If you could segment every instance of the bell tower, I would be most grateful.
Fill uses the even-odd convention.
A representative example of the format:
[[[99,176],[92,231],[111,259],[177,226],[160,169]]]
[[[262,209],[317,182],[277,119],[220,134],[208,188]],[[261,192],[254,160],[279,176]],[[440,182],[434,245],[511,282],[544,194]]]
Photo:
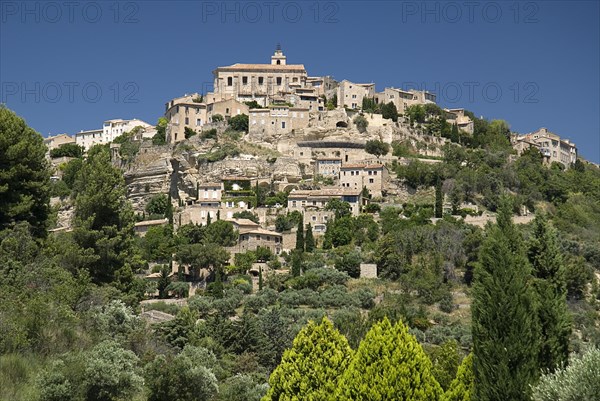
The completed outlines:
[[[271,64],[274,65],[286,65],[286,57],[283,53],[281,49],[281,45],[277,44],[276,50],[271,58]]]

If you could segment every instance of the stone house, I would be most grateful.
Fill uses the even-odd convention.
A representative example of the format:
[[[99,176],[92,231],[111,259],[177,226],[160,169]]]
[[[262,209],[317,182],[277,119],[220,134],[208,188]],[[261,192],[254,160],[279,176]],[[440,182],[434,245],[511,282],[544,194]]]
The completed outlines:
[[[76,140],[75,138],[66,134],[58,134],[60,135],[51,136],[44,138],[43,142],[47,147],[49,151],[59,147],[65,144],[75,144]]]
[[[526,149],[533,146],[537,147],[543,156],[545,163],[550,164],[553,162],[561,163],[565,168],[569,168],[571,164],[577,160],[577,148],[575,144],[566,139],[562,139],[559,135],[551,132],[546,128],[541,128],[536,131],[525,135],[516,135],[511,138],[511,143],[519,155]]]
[[[166,225],[170,222],[166,218],[164,219],[152,220],[148,220],[135,223],[134,227],[134,231],[138,236],[143,237],[145,236],[148,230],[152,227],[160,226],[162,225]]]
[[[364,97],[371,98],[375,96],[375,83],[354,83],[347,80],[342,80],[337,89],[338,107],[346,107],[352,109],[360,109],[362,106],[362,101]]]
[[[242,253],[255,250],[259,247],[268,248],[276,255],[280,254],[283,250],[282,235],[281,233],[263,229],[261,227],[252,229],[240,231],[238,243],[235,247],[230,248],[233,253]]]
[[[309,123],[309,112],[308,108],[291,107],[287,105],[273,105],[268,108],[262,109],[251,109],[249,113],[249,133],[251,137],[260,138],[264,136],[273,136],[289,134],[295,130],[306,128]]]
[[[342,164],[341,158],[337,157],[319,157],[314,161],[315,176],[318,175],[325,177],[330,177],[335,179],[339,177],[340,168]]]
[[[332,199],[337,199],[350,203],[352,213],[355,217],[360,214],[362,202],[362,188],[358,189],[348,188],[329,188],[317,190],[293,190],[288,196],[288,211],[297,211],[304,213],[309,209],[319,210],[324,209],[328,202]]]
[[[388,174],[387,168],[382,164],[369,164],[362,163],[358,164],[344,164],[340,167],[339,178],[340,187],[358,190],[362,190],[365,186],[373,196],[380,197],[382,194]]]
[[[461,108],[456,109],[444,109],[448,114],[446,120],[450,124],[456,124],[459,129],[468,133],[472,135],[474,132],[474,123],[469,116],[465,115],[465,110]]]

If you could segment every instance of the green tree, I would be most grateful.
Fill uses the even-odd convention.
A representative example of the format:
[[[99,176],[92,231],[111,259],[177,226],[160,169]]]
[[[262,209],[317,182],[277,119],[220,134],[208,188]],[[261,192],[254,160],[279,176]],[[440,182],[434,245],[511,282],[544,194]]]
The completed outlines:
[[[173,357],[160,355],[146,367],[146,383],[150,391],[149,401],[210,401],[218,392],[217,380],[211,369],[216,362],[215,356],[208,350],[187,345],[182,352]]]
[[[528,245],[528,258],[533,268],[534,279],[534,286],[539,301],[538,312],[541,329],[541,346],[539,352],[539,367],[545,371],[551,372],[567,363],[569,351],[569,341],[571,330],[566,300],[567,291],[566,287],[565,268],[562,261],[561,252],[555,230],[549,224],[545,217],[538,214],[535,219],[533,235]]]
[[[220,114],[214,114],[212,117],[212,121],[215,122],[220,122],[224,121],[224,117]]]
[[[295,249],[291,251],[291,272],[293,277],[297,277],[300,276],[302,268],[303,256],[303,252],[299,250]]]
[[[246,132],[248,131],[249,119],[248,115],[244,114],[239,114],[229,119],[229,124],[232,129],[236,131],[242,132]]]
[[[410,120],[413,125],[416,123],[424,123],[426,115],[425,110],[422,105],[413,105],[409,107],[408,107],[406,111],[406,114]]]
[[[259,217],[254,213],[248,210],[244,210],[240,212],[235,212],[232,217],[236,219],[247,219],[252,221],[255,223],[259,224]]]
[[[303,252],[305,248],[304,231],[304,227],[303,222],[301,219],[298,223],[296,234],[296,242],[295,249],[301,252]]]
[[[365,146],[365,150],[366,152],[374,155],[378,158],[383,155],[386,155],[389,151],[390,147],[389,144],[384,142],[380,140],[370,140],[366,142]]]
[[[232,246],[236,244],[238,239],[238,231],[235,230],[232,223],[228,221],[222,220],[218,220],[208,225],[205,229],[205,240],[221,246],[226,247]]]
[[[381,105],[382,117],[386,119],[390,119],[395,122],[397,122],[398,118],[398,111],[395,104],[392,102],[389,102],[389,103]]]
[[[441,181],[439,177],[438,178],[435,187],[435,217],[438,218],[442,218],[443,214],[443,195]]]
[[[147,213],[157,215],[165,215],[168,207],[168,196],[164,194],[159,194],[152,197],[148,203],[145,209]]]
[[[320,324],[311,321],[298,333],[293,342],[292,348],[285,351],[280,364],[273,372],[269,379],[270,388],[262,401],[275,400],[323,400],[328,399],[338,386],[339,379],[348,366],[352,357],[352,351],[345,337],[338,332],[327,318],[323,318]]]
[[[457,371],[456,378],[451,383],[443,398],[443,401],[471,401],[474,392],[473,387],[474,387],[473,366],[473,355],[472,353],[463,359],[463,360]]]
[[[75,201],[75,227],[73,235],[76,242],[82,249],[92,249],[98,260],[84,267],[88,269],[94,282],[99,283],[106,283],[114,280],[116,272],[127,264],[131,270],[131,264],[134,259],[133,236],[133,228],[134,218],[132,209],[126,198],[126,191],[125,184],[121,171],[112,166],[107,146],[94,146],[88,152],[88,156],[78,174],[74,185]],[[131,275],[127,281],[131,283]]]
[[[26,125],[24,120],[2,105],[0,105],[0,230],[5,229],[21,221],[27,221],[31,226],[33,234],[37,237],[45,237],[49,212],[49,182],[50,174],[45,156],[46,150],[42,136]]]
[[[359,115],[355,117],[353,121],[356,126],[358,131],[361,133],[365,133],[367,130],[368,125],[368,121],[364,116],[360,115]]]
[[[83,164],[83,160],[81,158],[72,159],[72,160],[60,166],[63,174],[62,179],[67,185],[69,189],[73,189],[74,184],[76,179],[76,177]]]
[[[442,394],[442,390],[431,372],[431,362],[413,335],[409,334],[408,329],[400,320],[393,327],[387,317],[373,325],[360,344],[350,364],[342,376],[341,380],[336,389],[336,400],[389,400],[396,399],[432,401],[439,400]]]
[[[350,216],[352,210],[350,204],[347,202],[334,198],[327,202],[326,207],[325,205],[325,210],[330,210],[335,212],[335,217],[336,219],[348,216]]]
[[[168,120],[164,117],[160,117],[158,120],[156,127],[156,134],[153,136],[152,141],[155,146],[160,146],[166,144],[166,129],[168,124]]]
[[[141,389],[143,381],[138,371],[137,365],[139,360],[135,354],[131,351],[122,349],[119,344],[113,341],[106,341],[97,345],[85,354],[85,366],[84,375],[85,399],[92,401],[112,401],[116,399],[129,398],[129,399]]]
[[[50,157],[54,158],[65,157],[81,158],[84,152],[84,148],[81,146],[74,143],[67,143],[51,150],[50,153]]]
[[[509,400],[530,400],[530,385],[534,383],[538,375],[539,329],[534,294],[530,285],[531,268],[524,251],[520,233],[512,222],[512,202],[508,197],[503,196],[497,218],[497,224],[488,226],[486,232],[487,236],[480,249],[479,260],[475,270],[473,292],[472,317],[475,387],[475,395],[478,400],[489,401],[502,399]]]
[[[304,239],[305,245],[305,251],[310,253],[314,251],[315,246],[315,242],[313,234],[312,227],[310,223],[308,223],[306,227],[305,240]]]
[[[432,373],[442,388],[445,392],[449,387],[452,381],[456,376],[460,361],[459,352],[459,345],[457,341],[453,339],[451,339],[432,349],[433,350],[429,353],[432,364]]]
[[[553,373],[549,373],[542,376],[538,384],[534,387],[532,401],[596,401],[600,392],[600,356],[600,350],[597,348],[591,348],[582,355],[571,360],[569,366],[558,369]]]

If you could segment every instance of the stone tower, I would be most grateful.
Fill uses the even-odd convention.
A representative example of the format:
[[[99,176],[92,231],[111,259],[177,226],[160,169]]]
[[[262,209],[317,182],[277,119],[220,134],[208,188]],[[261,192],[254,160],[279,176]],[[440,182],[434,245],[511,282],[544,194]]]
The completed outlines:
[[[272,57],[271,58],[271,64],[274,65],[286,65],[286,57],[282,52],[280,44],[278,44],[276,49]]]

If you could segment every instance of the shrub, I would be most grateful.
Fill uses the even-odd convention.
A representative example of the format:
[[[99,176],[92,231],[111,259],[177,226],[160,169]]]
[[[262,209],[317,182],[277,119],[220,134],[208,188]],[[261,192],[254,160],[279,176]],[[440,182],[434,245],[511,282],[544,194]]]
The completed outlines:
[[[361,133],[365,133],[367,130],[368,125],[368,121],[364,116],[360,115],[356,116],[353,121],[356,126],[358,131]]]

